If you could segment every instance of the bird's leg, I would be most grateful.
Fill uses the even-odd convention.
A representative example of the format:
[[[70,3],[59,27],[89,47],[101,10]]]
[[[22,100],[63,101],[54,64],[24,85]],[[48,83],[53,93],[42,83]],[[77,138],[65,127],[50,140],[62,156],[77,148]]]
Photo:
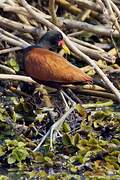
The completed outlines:
[[[63,93],[65,91],[60,90],[60,94],[62,98],[65,105],[65,110],[66,112],[69,108],[69,106],[67,102]]]
[[[50,135],[50,147],[52,150],[53,146],[52,145],[54,140],[55,140],[56,135],[58,134],[61,127],[65,119],[70,113],[74,110],[73,107],[75,108],[76,103],[62,90],[60,90],[60,93],[66,106],[66,110],[65,108],[66,111],[64,115],[57,121],[51,126]],[[73,105],[71,108],[69,107],[65,98],[66,97]],[[71,110],[72,108],[72,111]],[[54,132],[55,131],[57,132]]]
[[[63,90],[60,90],[60,93],[64,102],[66,106],[65,110],[67,111],[69,108],[69,106],[65,98],[65,97],[73,104],[75,104],[75,100],[74,102]]]
[[[76,96],[70,88],[67,88],[66,90],[68,94],[69,92],[69,94],[72,98],[73,99],[78,103],[80,104],[84,104],[83,103],[80,99],[80,98]]]
[[[53,149],[53,140],[55,140],[56,135],[60,129],[64,121],[75,108],[75,104],[76,106],[75,102],[74,105],[70,108],[69,109],[66,113],[65,111],[65,114],[57,121],[51,126],[50,135],[50,148]],[[54,131],[57,131],[55,134]]]
[[[55,139],[57,134],[58,134],[61,127],[64,121],[75,108],[76,104],[63,90],[60,90],[61,95],[64,100],[65,104],[67,105],[66,108],[67,106],[67,111],[65,113],[59,120],[54,123],[46,134],[42,139],[40,143],[38,145],[33,151],[35,152],[35,151],[39,150],[39,149],[47,137],[50,135],[50,149],[53,149],[53,142]],[[66,101],[65,97],[73,104],[71,108],[69,107]]]
[[[46,134],[42,139],[41,141],[35,149],[33,150],[34,152],[39,150],[39,149],[47,137],[50,135],[50,148],[52,151],[53,147],[53,140],[55,140],[56,132],[54,135],[54,131],[59,131],[61,127],[61,125],[62,125],[64,121],[75,108],[76,104],[75,104],[66,112],[65,113],[60,119],[53,124]]]
[[[32,151],[34,152],[38,151],[43,143],[49,135],[50,134],[50,130],[48,130],[48,132],[44,135],[42,139],[35,149]]]

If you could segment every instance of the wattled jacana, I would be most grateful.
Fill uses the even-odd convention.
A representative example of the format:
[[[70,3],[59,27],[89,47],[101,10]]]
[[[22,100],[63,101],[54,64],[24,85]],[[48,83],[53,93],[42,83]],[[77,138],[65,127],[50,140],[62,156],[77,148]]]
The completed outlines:
[[[38,82],[42,82],[43,84],[49,82],[53,83],[55,82],[61,84],[69,84],[79,82],[91,81],[92,79],[91,77],[86,74],[79,68],[73,65],[69,62],[63,57],[56,53],[51,51],[60,47],[61,47],[66,51],[68,52],[68,49],[63,40],[63,38],[60,32],[51,30],[52,31],[48,31],[40,40],[38,44],[26,48],[24,58],[25,72],[34,79]]]
[[[82,82],[91,81],[92,79],[91,77],[86,74],[79,68],[73,65],[69,62],[63,57],[56,53],[51,51],[51,50],[55,50],[60,47],[61,47],[66,51],[64,52],[69,52],[69,51],[63,40],[62,34],[61,33],[57,31],[52,30],[50,31],[49,31],[44,35],[43,36],[36,45],[31,46],[25,49],[24,60],[25,71],[27,75],[28,75],[34,79],[39,83],[48,84],[52,84],[56,83],[61,84],[69,84]],[[57,125],[50,129],[52,133],[60,124],[58,122]]]

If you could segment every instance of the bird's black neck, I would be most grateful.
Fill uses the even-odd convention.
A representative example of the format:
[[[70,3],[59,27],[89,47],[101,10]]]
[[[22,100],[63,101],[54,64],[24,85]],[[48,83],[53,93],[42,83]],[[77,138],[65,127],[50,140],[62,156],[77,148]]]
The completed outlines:
[[[42,48],[51,49],[49,47],[49,43],[45,43],[47,42],[43,40],[44,41],[41,41],[37,43],[34,45],[29,46],[23,50],[25,51],[26,52],[27,52],[34,48]]]
[[[36,44],[38,47],[43,48],[50,49],[51,45],[51,42],[49,42],[48,37],[45,35],[44,34],[41,38],[41,39],[38,40]]]

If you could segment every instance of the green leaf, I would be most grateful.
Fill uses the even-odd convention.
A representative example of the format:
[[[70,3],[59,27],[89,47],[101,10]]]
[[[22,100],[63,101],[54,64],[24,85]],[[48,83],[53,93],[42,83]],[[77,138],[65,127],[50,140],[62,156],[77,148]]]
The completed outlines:
[[[18,147],[22,147],[22,148],[26,146],[26,144],[22,142],[18,142]]]
[[[45,156],[44,159],[46,165],[49,166],[53,166],[53,162],[51,158],[47,156]]]
[[[63,130],[65,133],[70,132],[71,129],[68,123],[64,122],[63,125]]]
[[[43,154],[39,152],[34,152],[33,155],[34,160],[37,162],[43,162],[44,160]]]
[[[88,151],[83,158],[83,163],[84,163],[88,162],[93,154],[93,152],[92,151]]]
[[[47,162],[50,162],[51,160],[51,158],[47,156],[45,158],[44,156],[44,160]]]
[[[9,64],[12,66],[16,66],[16,60],[11,58],[9,61]]]
[[[64,145],[71,145],[71,136],[66,134],[64,135],[63,136],[62,140]]]
[[[17,161],[21,161],[27,159],[25,158],[29,157],[29,154],[25,148],[21,148],[17,147],[14,149],[13,148],[12,154],[15,158]]]
[[[72,138],[72,145],[76,146],[76,144],[78,144],[80,139],[81,139],[79,134],[77,132]]]
[[[19,71],[19,65],[16,60],[16,59],[11,58],[11,59],[7,61],[7,65],[9,66],[17,72]]]
[[[88,144],[88,140],[84,139],[81,139],[79,142],[80,145],[83,146],[87,146]]]
[[[76,107],[76,109],[78,112],[79,113],[82,115],[83,119],[85,119],[87,115],[87,114],[84,107],[79,104],[77,104]]]
[[[29,177],[29,179],[31,179],[35,177],[37,173],[36,171],[32,171],[28,173]]]
[[[77,172],[77,168],[73,165],[71,165],[70,170],[72,173],[76,173]]]
[[[13,68],[17,73],[19,71],[19,67],[16,63],[16,67],[15,65]]]
[[[16,162],[16,158],[11,154],[10,155],[8,158],[8,164],[12,164]]]
[[[118,156],[118,162],[120,165],[120,153]]]
[[[1,145],[0,148],[0,156],[2,156],[6,153],[5,152],[2,147]]]
[[[8,177],[3,175],[0,175],[0,180],[8,180]]]
[[[46,172],[44,171],[40,171],[38,174],[41,179],[44,179],[42,178],[46,179],[47,175],[48,176]]]
[[[9,116],[5,109],[1,107],[0,108],[0,121],[5,122],[8,116]]]
[[[89,144],[92,145],[97,145],[98,144],[96,139],[92,138],[89,139]]]
[[[8,148],[9,149],[13,149],[14,147],[18,145],[18,141],[16,140],[11,140],[7,139],[6,138],[5,143]]]

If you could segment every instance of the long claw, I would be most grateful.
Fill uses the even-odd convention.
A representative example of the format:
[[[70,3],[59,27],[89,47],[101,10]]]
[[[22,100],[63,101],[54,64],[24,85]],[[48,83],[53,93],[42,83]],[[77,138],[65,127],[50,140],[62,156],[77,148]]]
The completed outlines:
[[[56,132],[54,136],[54,131],[59,131],[63,123],[66,118],[67,117],[68,117],[71,112],[75,109],[76,104],[75,104],[66,112],[65,113],[61,118],[52,125],[50,129],[45,135],[40,142],[37,147],[33,150],[34,152],[39,150],[41,146],[48,136],[50,135],[50,148],[53,149],[53,139],[55,139]]]

